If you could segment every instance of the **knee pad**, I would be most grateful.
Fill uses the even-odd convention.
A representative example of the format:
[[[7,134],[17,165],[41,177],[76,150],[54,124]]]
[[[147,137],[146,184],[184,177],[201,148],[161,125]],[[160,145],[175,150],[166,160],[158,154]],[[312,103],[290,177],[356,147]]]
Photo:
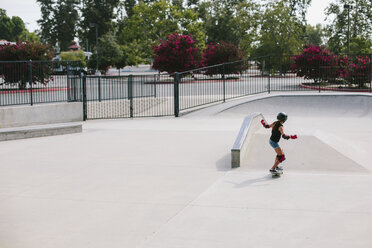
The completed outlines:
[[[281,163],[286,159],[284,154],[280,155],[277,155],[278,161]]]

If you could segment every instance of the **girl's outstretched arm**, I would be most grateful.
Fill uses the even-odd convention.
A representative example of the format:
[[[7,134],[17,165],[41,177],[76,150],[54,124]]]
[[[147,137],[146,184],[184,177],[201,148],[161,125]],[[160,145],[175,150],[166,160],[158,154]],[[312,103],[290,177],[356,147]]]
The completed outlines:
[[[284,131],[283,127],[280,127],[279,130],[282,135],[283,138],[287,140],[290,139],[297,139],[297,135],[296,134],[294,135],[286,135],[284,132]]]

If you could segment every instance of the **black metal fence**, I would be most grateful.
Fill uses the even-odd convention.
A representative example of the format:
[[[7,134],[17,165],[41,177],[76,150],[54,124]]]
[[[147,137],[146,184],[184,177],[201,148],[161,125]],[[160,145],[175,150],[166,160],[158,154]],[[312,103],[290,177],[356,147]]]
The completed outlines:
[[[129,117],[178,116],[182,111],[212,103],[223,102],[229,99],[266,92],[281,91],[317,91],[372,92],[371,80],[372,76],[372,55],[348,57],[346,62],[345,57],[323,56],[313,57],[284,56],[278,57],[268,56],[223,64],[172,74],[160,74],[109,76],[86,76],[77,64],[66,64],[62,65],[51,62],[34,62],[30,61],[12,62],[0,62],[0,106],[11,105],[79,101],[83,102],[85,119],[119,118]]]
[[[371,84],[372,78],[372,54],[362,55],[333,55],[316,54],[312,55],[299,55],[273,56],[262,58],[260,62],[258,59],[258,68],[271,78],[272,82],[270,86],[270,91],[287,91],[308,89],[306,90],[329,91],[358,92],[372,92]],[[294,82],[295,88],[291,87],[287,82]]]
[[[144,117],[169,116],[174,114],[173,99],[173,81],[168,75],[162,74],[154,75],[134,75],[118,76],[89,76],[83,77],[84,95],[84,115],[86,119],[118,118],[127,117]]]
[[[268,91],[270,82],[257,68],[257,62],[253,60],[243,60],[245,61],[240,61],[207,67],[176,74],[176,82],[178,85],[178,93],[179,111],[188,109],[207,104],[218,102],[223,102],[229,99],[266,92]]]
[[[81,70],[80,63],[73,61],[67,61],[63,64],[51,61],[33,61],[0,61],[0,106],[18,105],[27,104],[31,105],[41,103],[64,102],[78,101],[81,99],[79,91],[81,84]]]

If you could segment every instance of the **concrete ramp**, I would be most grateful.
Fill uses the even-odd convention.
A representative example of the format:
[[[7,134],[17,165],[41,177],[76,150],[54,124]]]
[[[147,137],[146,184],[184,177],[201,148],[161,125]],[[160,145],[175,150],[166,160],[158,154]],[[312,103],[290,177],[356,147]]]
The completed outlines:
[[[264,115],[272,116],[282,111],[286,112],[291,117],[312,117],[316,118],[323,117],[337,117],[335,118],[350,117],[367,117],[372,118],[372,97],[368,95],[331,95],[323,94],[321,95],[274,95],[256,99],[233,106],[222,111],[218,114],[225,117],[234,116],[244,116],[250,113],[260,112]]]
[[[348,157],[339,152],[332,147],[315,137],[316,136],[306,135],[305,136],[301,136],[296,140],[281,140],[280,144],[285,153],[287,158],[282,164],[284,169],[291,172],[299,171],[306,172],[347,173],[369,173],[371,172]],[[246,154],[243,161],[241,170],[269,170],[273,164],[276,155],[274,150],[270,146],[268,141],[270,136],[267,134],[256,133],[252,138],[252,142],[253,144],[250,149]]]

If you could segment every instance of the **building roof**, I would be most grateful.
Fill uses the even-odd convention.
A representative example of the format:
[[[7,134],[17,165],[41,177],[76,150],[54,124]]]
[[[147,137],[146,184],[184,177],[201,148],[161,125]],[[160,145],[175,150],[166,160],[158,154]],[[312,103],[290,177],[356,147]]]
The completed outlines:
[[[75,43],[73,44],[72,45],[68,47],[68,49],[75,50],[79,50],[81,47]]]

